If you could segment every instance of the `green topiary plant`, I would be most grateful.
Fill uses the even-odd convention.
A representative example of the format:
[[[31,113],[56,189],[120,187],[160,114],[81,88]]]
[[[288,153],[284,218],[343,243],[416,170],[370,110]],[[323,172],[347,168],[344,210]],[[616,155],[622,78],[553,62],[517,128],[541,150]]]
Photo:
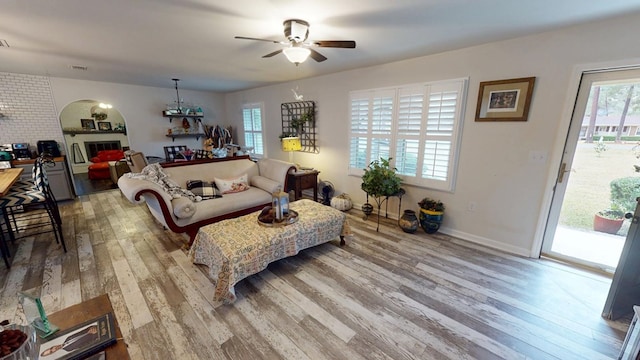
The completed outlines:
[[[371,162],[362,177],[361,189],[367,193],[367,203],[363,205],[363,211],[368,216],[373,210],[373,206],[368,203],[369,196],[372,196],[376,202],[378,209],[378,226],[376,230],[379,231],[379,222],[380,208],[383,202],[390,196],[400,193],[401,189],[401,178],[395,174],[396,168],[392,168],[390,165],[391,158],[388,159],[380,158],[380,160],[375,160]]]
[[[626,177],[612,180],[610,184],[610,191],[611,209],[618,210],[623,214],[629,212],[634,213],[636,206],[636,198],[640,196],[640,177]]]
[[[392,158],[387,159],[381,158],[379,160],[375,160],[371,162],[362,177],[361,189],[373,197],[382,197],[391,196],[399,192],[402,180],[395,172],[397,170],[389,165]]]

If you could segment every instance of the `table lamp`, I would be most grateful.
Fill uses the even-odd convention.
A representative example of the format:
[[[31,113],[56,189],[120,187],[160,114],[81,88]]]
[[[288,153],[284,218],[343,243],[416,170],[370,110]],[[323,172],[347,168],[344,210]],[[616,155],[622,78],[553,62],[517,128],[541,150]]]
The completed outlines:
[[[300,137],[286,137],[282,139],[282,150],[286,152],[289,152],[289,162],[293,163],[293,152],[295,151],[299,151],[302,149]]]

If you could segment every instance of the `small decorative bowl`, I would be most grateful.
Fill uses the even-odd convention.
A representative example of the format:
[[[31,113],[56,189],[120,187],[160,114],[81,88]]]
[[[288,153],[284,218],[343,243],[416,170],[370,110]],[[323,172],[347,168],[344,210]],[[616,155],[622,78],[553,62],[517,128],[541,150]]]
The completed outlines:
[[[16,349],[11,353],[3,357],[0,357],[0,360],[32,360],[38,358],[38,352],[37,337],[35,329],[31,326],[26,326],[14,324],[11,324],[3,327],[4,330],[10,329],[13,330],[19,330],[27,335],[27,337],[20,347]]]

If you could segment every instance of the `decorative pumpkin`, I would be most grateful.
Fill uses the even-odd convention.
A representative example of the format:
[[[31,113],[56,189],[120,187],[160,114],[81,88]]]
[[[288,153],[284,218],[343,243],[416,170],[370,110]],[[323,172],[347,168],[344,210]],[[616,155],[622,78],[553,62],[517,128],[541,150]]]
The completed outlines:
[[[352,208],[352,203],[351,199],[349,195],[345,193],[344,193],[332,198],[331,197],[330,205],[334,208],[341,211],[346,211]]]

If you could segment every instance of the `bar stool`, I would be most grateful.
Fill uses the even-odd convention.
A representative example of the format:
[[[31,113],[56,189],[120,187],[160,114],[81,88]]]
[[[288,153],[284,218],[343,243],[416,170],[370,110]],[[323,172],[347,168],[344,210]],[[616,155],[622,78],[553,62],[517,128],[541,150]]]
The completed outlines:
[[[10,257],[10,253],[6,241],[5,236],[5,232],[3,228],[3,226],[7,225],[6,221],[2,221],[2,219],[0,219],[0,232],[0,253],[2,256],[4,261],[7,268],[8,269],[10,269],[10,264],[8,258]],[[7,233],[8,235],[8,230]]]
[[[42,155],[35,161],[32,175],[33,187],[27,182],[22,182],[17,186],[12,187],[8,194],[0,198],[0,207],[10,239],[13,243],[16,239],[39,234],[53,232],[57,243],[61,243],[64,251],[67,252],[62,231],[62,223],[58,206],[54,196],[50,188],[44,165],[52,162],[52,158]]]

